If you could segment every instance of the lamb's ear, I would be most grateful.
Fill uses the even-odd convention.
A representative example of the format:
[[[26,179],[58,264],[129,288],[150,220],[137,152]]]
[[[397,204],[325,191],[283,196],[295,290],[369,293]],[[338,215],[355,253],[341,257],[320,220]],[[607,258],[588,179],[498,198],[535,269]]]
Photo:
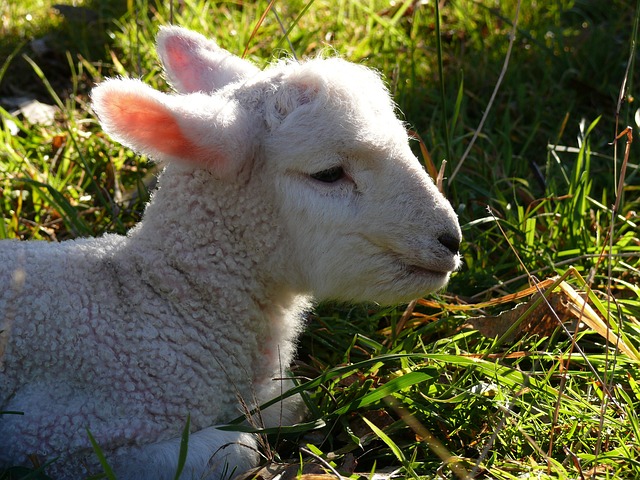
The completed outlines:
[[[179,27],[161,27],[157,37],[157,51],[162,62],[169,81],[176,91],[183,93],[200,92],[211,93],[228,84],[255,74],[259,71],[257,67],[219,47],[214,41],[210,40],[199,34]]]
[[[204,94],[178,95],[163,94],[137,80],[127,79],[109,80],[94,88],[91,95],[93,108],[98,116],[105,131],[115,139],[138,152],[146,154],[157,160],[164,161],[175,160],[210,170],[219,178],[228,178],[240,171],[246,163],[252,161],[254,144],[249,118],[236,103]]]

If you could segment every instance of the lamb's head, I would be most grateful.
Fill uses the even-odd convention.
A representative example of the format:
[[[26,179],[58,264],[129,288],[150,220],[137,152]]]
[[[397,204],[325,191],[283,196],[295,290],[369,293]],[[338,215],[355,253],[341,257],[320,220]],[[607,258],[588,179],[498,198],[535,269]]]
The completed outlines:
[[[272,258],[287,260],[274,274],[279,282],[288,282],[290,289],[322,299],[392,303],[408,300],[442,287],[459,264],[460,230],[455,213],[411,152],[405,127],[395,114],[393,103],[379,76],[369,69],[335,58],[279,63],[264,71],[226,52],[202,36],[171,27],[160,32],[158,47],[167,75],[181,95],[161,94],[135,80],[111,80],[93,90],[94,106],[107,132],[130,147],[164,161],[177,161],[191,169],[208,169],[217,182],[247,182],[247,192],[260,192],[272,208],[283,235]]]
[[[294,241],[292,255],[303,270],[301,274],[311,290],[319,297],[346,300],[371,300],[383,303],[392,303],[413,298],[442,287],[459,264],[458,248],[461,236],[456,216],[449,203],[438,190],[411,151],[405,127],[396,117],[391,99],[379,76],[369,69],[336,58],[312,60],[302,64],[289,64],[283,67],[282,82],[277,93],[267,99],[267,122],[270,134],[264,144],[272,176],[277,180],[284,220]]]

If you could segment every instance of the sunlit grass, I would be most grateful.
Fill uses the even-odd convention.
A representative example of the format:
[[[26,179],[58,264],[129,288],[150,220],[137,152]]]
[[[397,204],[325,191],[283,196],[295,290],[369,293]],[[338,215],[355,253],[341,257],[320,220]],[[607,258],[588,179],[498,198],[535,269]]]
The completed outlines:
[[[463,269],[455,274],[448,289],[409,310],[323,304],[313,314],[295,372],[309,397],[310,422],[287,435],[271,436],[276,460],[298,459],[298,443],[346,475],[398,468],[401,476],[427,478],[469,474],[500,478],[639,478],[640,417],[639,366],[589,330],[570,336],[559,330],[544,338],[526,336],[514,343],[497,343],[464,326],[469,316],[507,310],[503,304],[473,311],[458,308],[526,288],[533,278],[547,279],[574,267],[588,282],[618,331],[637,349],[640,345],[640,243],[638,229],[640,202],[637,145],[633,142],[619,211],[611,226],[616,182],[624,156],[624,137],[614,151],[614,114],[638,13],[621,1],[604,8],[596,2],[566,0],[543,6],[535,2],[523,1],[510,65],[483,129],[447,193],[459,215],[465,236]],[[102,134],[88,106],[88,89],[106,76],[130,74],[165,90],[152,43],[158,26],[172,21],[216,38],[221,45],[264,66],[275,57],[313,55],[330,48],[346,58],[378,69],[384,74],[407,123],[419,134],[437,168],[447,159],[446,175],[452,173],[479,123],[503,65],[516,2],[443,2],[439,39],[433,3],[332,0],[277,2],[273,6],[290,36],[286,40],[273,11],[250,37],[268,2],[209,2],[198,0],[175,4],[130,0],[126,9],[117,2],[83,2],[96,16],[91,28],[54,14],[41,2],[12,2],[3,19],[3,45],[8,56],[21,44],[28,45],[8,61],[0,86],[0,98],[25,92],[60,107],[54,126],[33,125],[3,109],[0,136],[0,237],[54,240],[112,232],[124,233],[139,217],[146,198],[148,164]],[[28,47],[31,39],[50,34],[59,69]],[[634,125],[636,72],[632,69],[627,83],[631,86],[621,112],[621,125]],[[438,48],[442,49],[443,85],[439,80]]]

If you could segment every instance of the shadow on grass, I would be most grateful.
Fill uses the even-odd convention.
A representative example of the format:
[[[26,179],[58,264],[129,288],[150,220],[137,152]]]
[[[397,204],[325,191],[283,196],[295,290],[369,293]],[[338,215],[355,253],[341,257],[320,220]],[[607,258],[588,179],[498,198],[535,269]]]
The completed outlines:
[[[54,4],[40,9],[38,17],[30,13],[30,7],[14,5],[10,10],[1,30],[0,59],[6,59],[13,56],[6,68],[4,75],[0,77],[0,106],[4,97],[25,97],[34,98],[45,103],[51,103],[51,97],[33,69],[23,57],[24,54],[35,61],[60,97],[66,99],[72,90],[74,75],[69,63],[76,64],[80,57],[98,66],[104,61],[110,61],[109,49],[104,47],[110,45],[109,29],[114,26],[114,21],[127,14],[127,2],[120,0],[93,0],[81,7],[59,4]],[[79,92],[86,92],[91,88],[90,81],[80,76],[78,88]],[[38,7],[34,4],[31,8],[34,12]]]

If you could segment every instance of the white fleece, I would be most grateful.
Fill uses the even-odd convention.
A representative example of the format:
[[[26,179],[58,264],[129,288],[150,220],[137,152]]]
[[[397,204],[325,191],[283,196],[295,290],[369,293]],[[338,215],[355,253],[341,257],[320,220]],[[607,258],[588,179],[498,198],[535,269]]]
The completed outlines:
[[[190,414],[192,434],[184,478],[220,478],[224,471],[247,469],[259,461],[254,436],[215,429],[242,413],[240,398],[251,408],[280,394],[280,379],[294,357],[296,340],[303,327],[302,315],[316,299],[401,303],[444,286],[459,263],[460,230],[455,214],[411,152],[403,124],[395,116],[393,103],[377,73],[336,58],[278,63],[263,72],[193,32],[174,27],[161,29],[157,47],[169,80],[180,93],[166,95],[132,79],[108,80],[93,90],[93,106],[106,132],[129,147],[152,156],[165,166],[142,221],[125,236],[114,235],[56,243],[3,241],[0,250],[0,410],[24,413],[0,415],[0,467],[28,463],[31,453],[45,461],[58,458],[47,471],[56,478],[78,478],[100,470],[86,431],[91,431],[121,479],[172,479],[177,465],[180,434]],[[295,400],[265,413],[266,426],[295,423],[301,416]]]

